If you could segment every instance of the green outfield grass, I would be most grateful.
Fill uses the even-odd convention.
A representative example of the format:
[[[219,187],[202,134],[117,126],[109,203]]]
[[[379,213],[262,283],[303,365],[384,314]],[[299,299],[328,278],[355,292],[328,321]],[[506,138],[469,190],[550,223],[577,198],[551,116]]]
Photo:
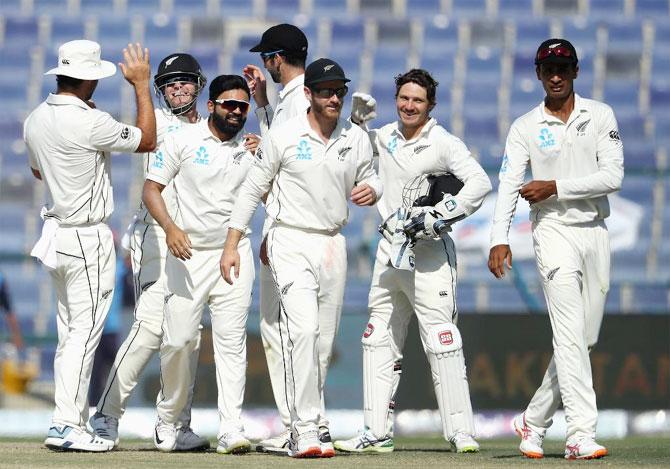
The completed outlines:
[[[206,453],[180,453],[166,454],[157,452],[151,443],[143,441],[122,442],[121,449],[106,454],[66,453],[52,452],[42,446],[41,442],[33,439],[0,439],[0,467],[99,468],[108,467],[113,469],[147,467],[166,469],[170,468],[231,467],[277,468],[286,467],[377,468],[391,468],[414,467],[439,468],[524,467],[543,467],[575,464],[614,467],[670,467],[670,437],[638,437],[621,440],[603,440],[611,455],[601,460],[587,461],[564,461],[562,442],[548,441],[545,445],[546,457],[541,460],[527,460],[517,452],[517,439],[482,440],[482,453],[459,455],[449,452],[443,440],[435,438],[401,438],[396,441],[396,449],[393,453],[382,455],[352,455],[340,453],[334,458],[325,460],[295,460],[285,457],[253,453],[237,456],[218,455],[212,450]]]

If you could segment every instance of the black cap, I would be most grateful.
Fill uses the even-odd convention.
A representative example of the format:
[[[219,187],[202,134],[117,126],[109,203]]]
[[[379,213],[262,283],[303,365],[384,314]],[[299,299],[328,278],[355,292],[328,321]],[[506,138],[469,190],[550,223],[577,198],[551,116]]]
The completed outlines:
[[[263,33],[260,43],[250,49],[250,52],[265,52],[284,51],[288,55],[292,55],[303,58],[307,57],[308,42],[304,33],[296,26],[289,24],[280,24],[271,27]]]
[[[197,84],[199,78],[204,80],[204,76],[199,63],[192,55],[184,53],[176,53],[166,56],[160,63],[154,79],[155,86],[160,86],[170,80],[170,78],[187,78]]]
[[[324,58],[320,58],[308,65],[305,71],[304,78],[304,82],[305,86],[310,87],[316,84],[328,81],[339,80],[344,81],[345,83],[350,81],[345,75],[341,66],[331,59]]]
[[[539,65],[547,63],[570,64],[577,64],[578,61],[576,49],[574,47],[568,40],[559,38],[553,38],[545,41],[538,47],[535,58],[535,65]]]

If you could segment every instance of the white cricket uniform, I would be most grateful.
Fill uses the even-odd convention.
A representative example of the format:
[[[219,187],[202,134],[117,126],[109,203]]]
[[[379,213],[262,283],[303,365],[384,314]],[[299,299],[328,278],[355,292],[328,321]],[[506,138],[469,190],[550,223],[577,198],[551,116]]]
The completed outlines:
[[[285,427],[289,427],[291,422],[289,409],[286,402],[284,390],[284,367],[282,361],[282,353],[281,338],[279,332],[279,311],[280,303],[272,274],[269,268],[261,262],[259,275],[260,283],[260,329],[274,397],[281,420]],[[275,111],[270,105],[254,110],[260,124],[261,135],[266,136],[269,130],[297,116],[305,113],[310,105],[304,93],[304,73],[290,80],[279,93]],[[329,314],[319,315],[320,344],[319,351],[320,376],[322,380],[321,387],[323,388],[331,355],[332,346],[339,324],[339,315]],[[325,400],[322,392],[321,420],[319,424],[327,426],[328,422],[325,417]],[[265,238],[273,221],[270,217],[266,217],[261,237]]]
[[[138,382],[141,374],[155,352],[159,350],[162,338],[162,331],[164,296],[163,280],[167,250],[164,231],[153,219],[142,202],[141,203],[129,231],[131,258],[134,280],[136,304],[134,314],[134,321],[127,338],[119,347],[111,373],[108,377],[105,389],[97,403],[97,410],[105,415],[121,418],[125,411],[128,398]],[[163,109],[155,109],[157,136],[157,151],[143,154],[143,177],[147,176],[150,166],[163,157],[160,147],[166,136],[186,125],[191,125],[186,117],[174,115]],[[170,214],[174,216],[175,206],[175,196],[173,184],[169,183],[163,191],[162,195]],[[180,424],[190,425],[190,403],[184,407],[184,415],[180,417]],[[199,353],[199,346],[194,349],[191,366],[196,370]],[[198,115],[198,122],[202,120]]]
[[[241,244],[241,256],[246,267],[233,286],[228,285],[220,275],[219,263],[227,233],[228,222],[237,193],[253,161],[253,155],[244,148],[244,129],[228,141],[222,141],[210,131],[207,119],[197,124],[186,126],[167,136],[161,148],[162,159],[155,159],[146,178],[166,186],[173,181],[177,207],[174,222],[187,233],[192,244],[192,257],[184,262],[168,253],[165,267],[163,341],[161,348],[161,389],[158,405],[158,416],[166,423],[176,423],[189,398],[189,391],[195,370],[190,366],[192,349],[199,340],[199,328],[204,305],[210,306],[218,391],[218,407],[220,419],[219,436],[232,431],[242,431],[241,408],[244,394],[246,366],[246,321],[250,304],[254,276],[253,259],[248,239]]]
[[[245,230],[262,195],[270,190],[266,205],[267,214],[274,220],[267,237],[267,249],[275,284],[281,296],[281,308],[277,312],[277,330],[282,346],[281,358],[284,377],[282,399],[289,409],[294,437],[308,431],[316,430],[322,419],[321,396],[327,364],[322,361],[322,356],[330,356],[334,334],[322,338],[320,328],[324,317],[337,322],[341,312],[346,276],[346,241],[339,231],[349,218],[348,201],[354,185],[368,183],[381,196],[382,187],[372,167],[372,149],[366,133],[341,119],[326,145],[310,126],[305,113],[271,130],[264,138],[257,154],[257,163],[252,169],[240,192],[229,226],[240,231]],[[248,269],[250,264],[242,262],[240,270]]]
[[[42,180],[46,183],[50,199],[43,211],[44,225],[41,238],[33,252],[42,249],[42,259],[53,277],[58,303],[58,344],[54,362],[55,388],[55,410],[52,421],[56,425],[67,425],[85,429],[88,416],[88,389],[94,355],[113,296],[115,275],[115,250],[111,231],[105,223],[113,211],[110,151],[135,152],[141,140],[141,129],[117,122],[107,113],[91,108],[83,101],[73,96],[50,94],[48,98],[29,115],[24,124],[24,138],[28,148],[31,167],[40,171]]]
[[[446,233],[439,240],[418,240],[414,248],[415,271],[395,269],[390,263],[390,243],[381,237],[378,247],[369,297],[370,320],[362,340],[364,346],[390,348],[392,360],[385,359],[378,367],[366,362],[365,373],[378,373],[387,384],[379,389],[365,389],[365,424],[379,439],[392,435],[392,413],[394,406],[393,398],[399,381],[400,365],[407,329],[412,313],[416,313],[422,341],[430,362],[434,379],[440,379],[432,352],[431,332],[442,325],[457,322],[456,287],[456,252],[452,238]],[[379,175],[386,190],[377,205],[381,217],[385,220],[403,206],[402,194],[404,186],[416,177],[425,174],[451,172],[465,185],[455,197],[468,216],[478,209],[491,189],[490,179],[462,141],[448,132],[432,117],[425,125],[418,136],[406,141],[396,121],[370,133],[378,160]],[[444,432],[446,438],[450,438],[455,430],[473,434],[464,424]],[[472,421],[469,393],[467,399],[465,420]],[[436,389],[438,404],[448,410],[450,403],[441,401],[441,391]],[[372,376],[364,380],[367,388],[374,387]]]
[[[526,410],[526,421],[543,431],[551,425],[553,415],[562,399],[566,414],[568,439],[595,436],[597,410],[588,351],[597,341],[609,285],[610,252],[608,235],[604,220],[609,214],[608,194],[620,189],[623,177],[623,150],[614,113],[606,104],[575,95],[575,105],[567,123],[547,113],[543,103],[515,121],[510,129],[500,173],[499,193],[492,226],[491,246],[509,244],[508,233],[527,167],[530,163],[533,180],[556,180],[557,195],[531,205],[532,232],[538,270],[541,277],[553,333],[554,354],[541,385]]]

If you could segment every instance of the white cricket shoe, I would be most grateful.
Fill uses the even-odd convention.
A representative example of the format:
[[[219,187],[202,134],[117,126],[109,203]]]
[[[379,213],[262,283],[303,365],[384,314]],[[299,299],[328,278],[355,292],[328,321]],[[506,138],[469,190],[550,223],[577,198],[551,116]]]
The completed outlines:
[[[586,437],[575,441],[569,442],[566,444],[565,453],[565,459],[575,460],[573,459],[598,459],[608,455],[608,450],[603,446],[597,443],[594,439]]]
[[[175,450],[177,443],[177,427],[173,424],[167,423],[158,418],[155,428],[154,435],[154,444],[157,449],[164,452],[171,452]]]
[[[291,435],[290,429],[287,428],[280,434],[261,441],[256,445],[256,451],[264,453],[278,453],[287,454],[288,452],[289,442]]]
[[[187,425],[182,425],[177,431],[175,451],[196,451],[209,449],[210,443],[207,439],[198,435]]]
[[[114,441],[114,447],[118,446],[119,442],[118,426],[119,424],[118,419],[114,417],[105,415],[97,411],[89,420],[89,424],[93,432],[100,437],[104,439]]]
[[[251,448],[251,442],[240,432],[229,432],[224,434],[218,439],[217,453],[224,454],[240,454],[249,452]]]
[[[307,431],[297,436],[297,438],[292,437],[290,441],[288,455],[294,458],[310,458],[321,457],[322,453],[321,448],[321,444],[317,430],[310,430],[312,431]]]
[[[102,452],[111,451],[114,446],[114,442],[110,440],[104,439],[95,434],[86,431],[79,428],[65,425],[61,426],[55,425],[50,427],[47,437],[44,442],[45,446],[51,450],[60,451]]]
[[[456,432],[449,440],[453,449],[458,453],[476,453],[480,451],[480,446],[473,436],[463,432]]]
[[[521,453],[528,458],[535,459],[543,458],[544,454],[542,445],[543,445],[544,434],[535,430],[528,425],[525,418],[525,412],[516,416],[512,421],[512,425],[513,429],[522,440],[519,446]]]
[[[361,453],[365,452],[382,453],[388,453],[394,451],[394,440],[390,437],[386,437],[378,440],[370,430],[366,428],[366,429],[353,438],[346,440],[337,440],[333,443],[336,450],[347,452],[354,452]]]
[[[326,458],[334,457],[336,453],[334,447],[331,436],[329,430],[328,426],[319,426],[318,436],[320,443],[321,453],[321,457]]]

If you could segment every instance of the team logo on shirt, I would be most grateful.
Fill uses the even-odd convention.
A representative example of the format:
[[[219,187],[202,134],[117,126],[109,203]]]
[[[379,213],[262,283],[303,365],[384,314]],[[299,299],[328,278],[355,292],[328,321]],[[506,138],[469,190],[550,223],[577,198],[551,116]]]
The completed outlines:
[[[297,146],[297,155],[296,160],[312,160],[312,150],[310,145],[305,139],[301,139]]]
[[[128,139],[128,138],[130,134],[130,130],[128,127],[124,127],[121,132],[121,136],[120,134],[121,139]]]
[[[152,167],[158,169],[162,169],[164,166],[164,156],[160,150],[152,154],[153,160]]]
[[[502,174],[503,174],[507,171],[508,167],[508,155],[505,153],[503,156],[501,165],[499,173]]]
[[[616,130],[611,130],[609,133],[609,135],[610,139],[618,141],[620,141],[620,136],[618,131]]]
[[[577,134],[579,136],[584,136],[586,132],[585,132],[587,127],[590,122],[591,119],[589,119],[581,123],[576,126]]]
[[[351,147],[343,147],[338,150],[338,161],[344,161],[347,153],[353,148]]]
[[[261,147],[260,146],[256,149],[255,156],[257,162],[261,162],[263,158],[262,151]]]
[[[430,147],[430,145],[421,145],[414,147],[414,155],[416,155],[423,151],[424,150]]]
[[[395,156],[395,153],[397,149],[398,143],[398,139],[396,135],[394,135],[389,142],[387,146],[387,149],[391,155]]]
[[[196,164],[205,165],[209,165],[209,155],[205,147],[204,146],[200,146],[198,150],[196,151],[196,155],[194,159],[194,163]]]
[[[555,139],[552,133],[547,128],[543,128],[540,132],[539,138],[540,148],[544,149],[552,147],[556,144]]]
[[[241,150],[243,151],[239,151],[233,154],[233,164],[238,165],[239,165],[241,161],[243,156],[246,154],[246,150]]]

